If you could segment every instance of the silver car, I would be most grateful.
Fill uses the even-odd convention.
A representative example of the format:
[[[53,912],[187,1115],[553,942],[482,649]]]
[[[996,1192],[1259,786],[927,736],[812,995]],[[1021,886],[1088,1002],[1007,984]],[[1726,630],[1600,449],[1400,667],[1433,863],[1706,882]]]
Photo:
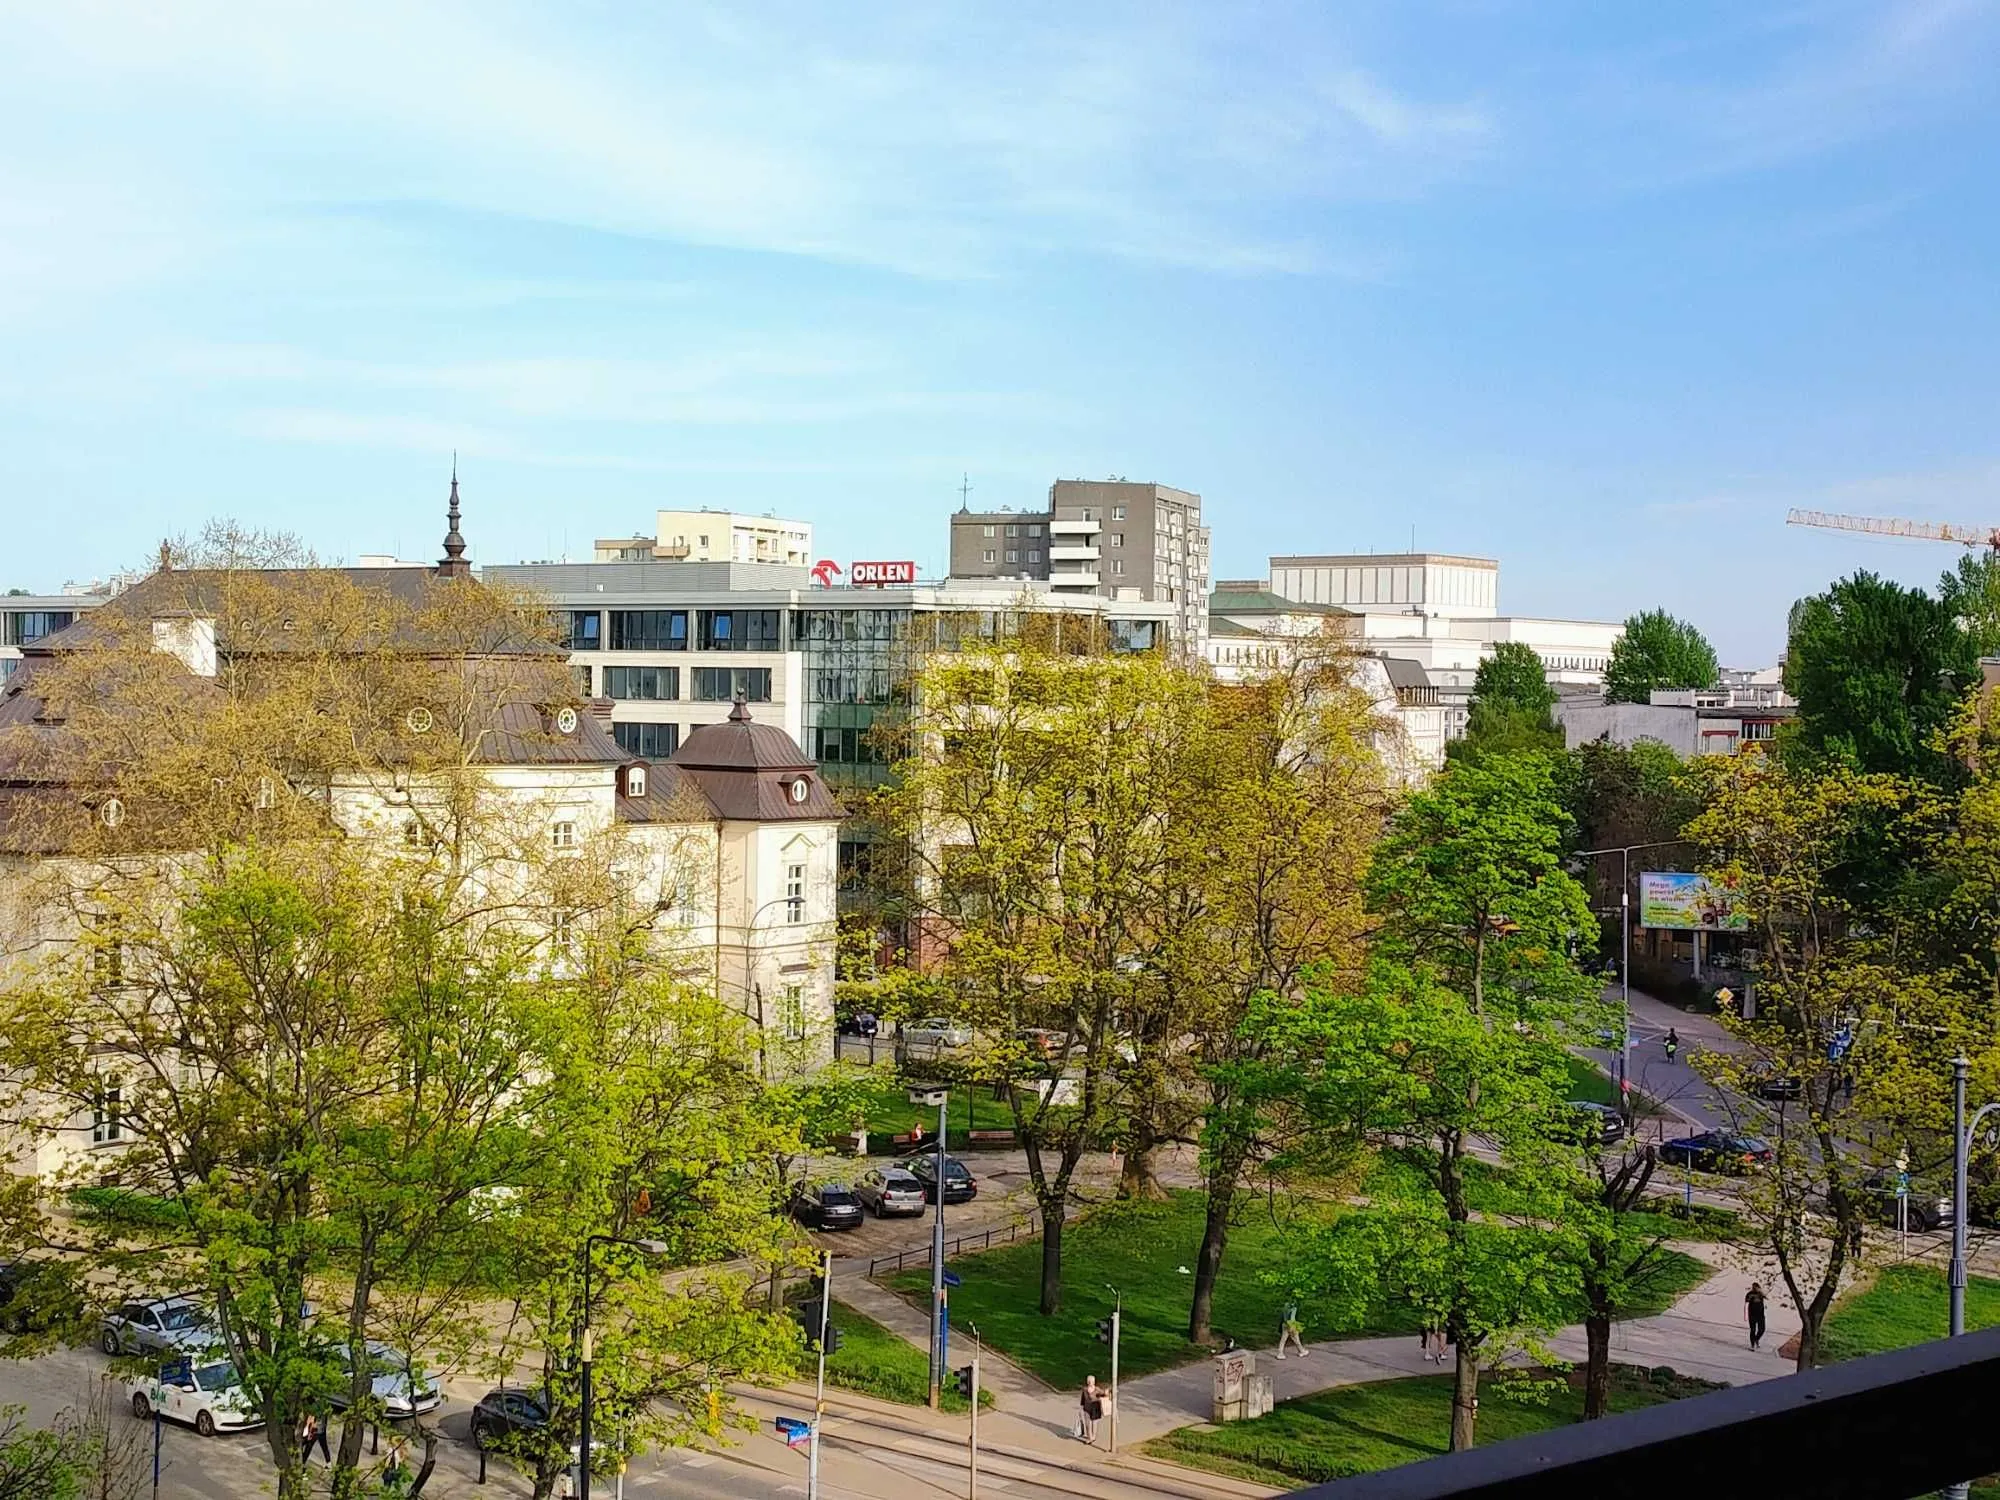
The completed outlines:
[[[370,1369],[372,1395],[386,1419],[400,1420],[435,1409],[442,1401],[442,1394],[419,1367],[412,1369],[401,1354],[388,1344],[370,1339],[366,1346]],[[348,1388],[344,1383],[328,1398],[335,1409],[345,1409],[348,1403]],[[336,1358],[345,1378],[348,1361],[347,1351],[343,1346]]]
[[[202,1303],[190,1295],[182,1295],[122,1303],[102,1321],[100,1347],[109,1355],[150,1355],[164,1358],[204,1350],[219,1342],[210,1313]]]
[[[855,1180],[852,1191],[857,1198],[879,1218],[904,1215],[921,1216],[926,1210],[927,1198],[923,1183],[911,1173],[895,1167],[870,1169]]]
[[[971,1029],[944,1017],[932,1017],[905,1024],[901,1029],[899,1046],[903,1056],[935,1059],[946,1053],[968,1047],[974,1038]]]

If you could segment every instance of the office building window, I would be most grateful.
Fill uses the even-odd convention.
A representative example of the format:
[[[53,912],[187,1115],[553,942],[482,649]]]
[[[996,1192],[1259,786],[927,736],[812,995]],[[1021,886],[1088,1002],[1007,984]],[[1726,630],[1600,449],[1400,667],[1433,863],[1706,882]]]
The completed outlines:
[[[91,1139],[94,1144],[118,1143],[123,1133],[122,1088],[120,1079],[113,1075],[100,1078],[95,1091]]]
[[[1043,553],[1038,549],[1030,549],[1027,554],[1027,561],[1032,564],[1040,564],[1043,560]]]
[[[994,538],[997,533],[995,525],[984,525],[982,528],[982,537],[988,539]]]
[[[1124,571],[1124,563],[1123,559],[1112,559],[1110,563],[1110,572],[1115,575],[1122,575]]]
[[[1027,529],[1027,535],[1038,538],[1043,535],[1044,529],[1042,523],[1036,523],[1030,525]]]
[[[20,646],[32,643],[66,628],[75,621],[76,615],[74,611],[7,611],[0,619],[0,623],[4,623],[4,638],[0,638],[0,644]]]
[[[984,549],[983,554],[983,561],[988,564],[993,564],[996,560],[996,553],[995,549]]]
[[[1124,534],[1122,533],[1110,533],[1108,536],[1108,545],[1114,548],[1122,548],[1124,544]]]
[[[606,696],[619,700],[643,700],[670,701],[679,698],[679,669],[675,667],[637,666],[627,667],[609,666],[604,669],[604,691]]]
[[[571,668],[572,676],[581,697],[587,699],[593,696],[593,669],[588,665],[576,665]]]
[[[556,820],[552,826],[552,847],[557,850],[574,850],[578,845],[577,824],[572,820]]]
[[[598,650],[601,643],[601,612],[593,611],[570,611],[560,618],[565,634],[565,644],[569,650]]]
[[[1019,558],[1019,554],[1018,549],[1010,548],[1006,550],[1006,560],[1009,564],[1018,562]]]
[[[610,650],[687,650],[688,619],[686,610],[625,610],[610,612]]]
[[[1015,524],[1008,524],[1006,527],[1006,536],[1010,538],[1018,537],[1019,527]]]
[[[822,727],[814,730],[815,758],[825,764],[853,764],[876,763],[879,758],[868,738],[869,729],[850,727]]]
[[[1120,505],[1112,507],[1111,515],[1111,519],[1115,521],[1122,521],[1126,519],[1126,507]]]
[[[770,702],[772,674],[770,668],[696,667],[692,674],[693,700],[708,702],[728,702],[739,696],[750,702]]]
[[[612,734],[616,743],[628,754],[651,760],[664,760],[670,758],[678,748],[679,725],[671,723],[639,722],[622,722],[612,724]]]
[[[795,924],[803,922],[805,915],[805,891],[806,867],[802,862],[787,865],[786,876],[786,918],[788,923]]]
[[[702,650],[782,650],[780,612],[776,610],[705,610],[697,612],[697,638]]]

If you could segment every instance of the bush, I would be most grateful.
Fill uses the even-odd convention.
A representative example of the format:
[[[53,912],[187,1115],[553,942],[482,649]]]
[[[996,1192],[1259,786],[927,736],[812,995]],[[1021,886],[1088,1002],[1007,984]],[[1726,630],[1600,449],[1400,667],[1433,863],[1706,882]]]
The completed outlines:
[[[73,1204],[87,1217],[128,1227],[158,1230],[177,1230],[187,1227],[187,1218],[182,1206],[177,1201],[119,1187],[85,1187],[72,1190],[69,1196]]]

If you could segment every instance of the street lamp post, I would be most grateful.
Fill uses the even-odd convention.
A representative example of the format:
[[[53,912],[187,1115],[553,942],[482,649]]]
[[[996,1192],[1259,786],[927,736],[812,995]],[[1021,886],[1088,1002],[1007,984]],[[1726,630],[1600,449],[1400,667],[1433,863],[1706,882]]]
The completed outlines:
[[[593,1337],[590,1325],[591,1249],[597,1243],[626,1245],[656,1256],[671,1248],[662,1241],[635,1239],[599,1233],[587,1236],[580,1250],[582,1273],[582,1309],[580,1345],[580,1419],[578,1452],[579,1500],[589,1500],[591,1489],[592,1400]]]
[[[1620,910],[1621,922],[1621,954],[1620,971],[1622,1016],[1619,1073],[1620,1101],[1629,1128],[1634,1119],[1634,1108],[1631,1096],[1630,1065],[1631,1052],[1630,967],[1631,898],[1629,858],[1631,852],[1659,847],[1669,847],[1685,844],[1687,840],[1676,839],[1577,851],[1580,858],[1618,854],[1621,859]]]
[[[920,1106],[935,1106],[938,1111],[938,1128],[934,1172],[935,1212],[932,1241],[933,1283],[932,1287],[929,1374],[929,1407],[934,1410],[939,1408],[945,1360],[946,1320],[944,1269],[944,1222],[946,1175],[946,1144],[948,1091],[940,1087],[921,1088],[911,1087],[908,1092],[910,1103]]]
[[[1954,1127],[1954,1162],[1952,1250],[1949,1268],[1949,1335],[1956,1337],[1965,1333],[1965,1306],[1969,1160],[1972,1139],[1983,1119],[2000,1106],[2000,1100],[1982,1106],[1968,1124],[1965,1113],[1970,1060],[1961,1053],[1953,1059]],[[1967,1500],[1970,1483],[1958,1483],[1942,1492],[1951,1500]]]

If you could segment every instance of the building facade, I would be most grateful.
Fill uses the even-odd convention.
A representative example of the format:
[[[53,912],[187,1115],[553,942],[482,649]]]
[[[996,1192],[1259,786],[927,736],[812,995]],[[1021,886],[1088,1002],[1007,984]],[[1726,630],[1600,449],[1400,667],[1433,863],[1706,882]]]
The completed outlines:
[[[72,625],[83,614],[102,605],[125,584],[123,579],[110,584],[96,583],[69,586],[62,594],[43,596],[17,594],[0,597],[0,682],[4,682],[18,668],[26,649]]]
[[[762,515],[700,509],[658,511],[654,536],[600,539],[594,543],[594,562],[688,561],[692,562],[763,563],[805,568],[813,562],[813,530],[810,523]]]
[[[1017,580],[1047,583],[1055,592],[1141,599],[1173,606],[1176,637],[1198,655],[1207,627],[1211,535],[1202,520],[1200,495],[1163,485],[1123,481],[1057,480],[1052,486],[1045,511],[956,512],[951,519],[950,574],[954,580]]]

